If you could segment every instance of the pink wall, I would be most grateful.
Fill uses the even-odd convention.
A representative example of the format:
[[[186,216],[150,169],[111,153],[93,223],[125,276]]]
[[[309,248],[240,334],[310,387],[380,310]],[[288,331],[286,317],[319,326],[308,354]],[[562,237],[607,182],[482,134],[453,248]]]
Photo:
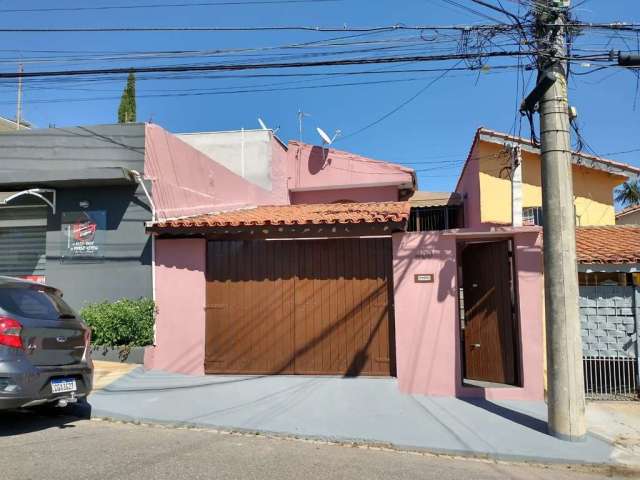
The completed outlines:
[[[291,203],[296,204],[333,203],[337,201],[347,200],[355,202],[379,202],[398,201],[398,188],[395,186],[387,186],[383,187],[370,187],[343,189],[338,189],[311,191],[291,192]]]
[[[156,255],[155,279],[157,308],[156,327],[156,347],[148,347],[145,352],[145,369],[161,369],[166,371],[198,375],[204,374],[204,356],[206,285],[205,277],[206,259],[206,239],[156,239],[155,251]]]
[[[387,162],[374,160],[347,152],[331,149],[324,149],[320,147],[291,141],[289,144],[287,168],[290,189],[315,190],[326,188],[351,187],[405,185],[410,187],[414,185],[414,170]]]
[[[145,138],[145,157],[144,176],[152,181],[152,195],[159,218],[168,218],[241,208],[254,205],[283,203],[284,195],[282,189],[270,192],[248,182],[157,125],[147,124]],[[284,177],[279,181],[284,183]]]
[[[462,230],[445,232],[399,233],[393,234],[396,347],[398,382],[402,392],[415,394],[454,396],[482,396],[488,399],[516,399],[543,400],[542,279],[541,235],[537,231],[504,228],[481,231]],[[517,275],[522,351],[523,386],[504,388],[462,388],[459,321],[457,294],[456,242],[469,238],[480,239],[495,238],[496,233],[514,238]],[[414,274],[434,273],[434,283],[414,283]]]
[[[470,152],[470,153],[457,184],[455,191],[463,195],[464,203],[464,217],[465,227],[470,228],[475,228],[481,226],[480,184],[479,175],[479,171],[480,163],[478,159],[477,144],[477,135]]]
[[[275,135],[271,134],[271,170],[272,194],[276,204],[290,204],[290,195],[288,183],[287,171],[288,153],[287,149],[280,141],[276,139]]]

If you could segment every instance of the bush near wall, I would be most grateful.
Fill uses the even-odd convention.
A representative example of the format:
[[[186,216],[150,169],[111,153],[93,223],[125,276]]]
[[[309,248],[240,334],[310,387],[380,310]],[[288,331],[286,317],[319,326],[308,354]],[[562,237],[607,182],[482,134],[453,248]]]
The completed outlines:
[[[122,299],[112,302],[102,302],[90,304],[80,310],[80,314],[85,321],[92,329],[92,344],[104,346],[118,346],[141,347],[153,344],[153,331],[155,312],[154,300],[147,298],[140,299]]]

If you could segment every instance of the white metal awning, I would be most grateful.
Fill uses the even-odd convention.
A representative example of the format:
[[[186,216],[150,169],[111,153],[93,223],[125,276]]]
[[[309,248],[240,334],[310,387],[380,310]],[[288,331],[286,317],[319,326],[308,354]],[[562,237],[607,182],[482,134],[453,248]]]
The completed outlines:
[[[8,205],[11,201],[26,195],[37,197],[51,207],[54,216],[56,212],[56,190],[48,188],[33,188],[20,191],[0,192],[0,205]],[[49,194],[50,198],[47,198],[46,194]]]

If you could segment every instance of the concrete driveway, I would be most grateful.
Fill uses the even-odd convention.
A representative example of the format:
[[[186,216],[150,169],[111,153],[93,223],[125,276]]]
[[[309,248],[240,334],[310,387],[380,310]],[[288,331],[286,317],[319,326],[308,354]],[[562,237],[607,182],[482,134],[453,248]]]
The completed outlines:
[[[140,367],[90,396],[94,416],[167,424],[197,426],[227,430],[265,432],[288,436],[390,445],[396,448],[501,459],[567,463],[616,463],[615,451],[610,443],[592,435],[583,443],[571,443],[558,440],[546,434],[546,405],[541,402],[490,402],[482,400],[469,401],[446,397],[405,396],[399,392],[394,379],[281,376],[217,376],[195,377],[156,371],[145,371]]]

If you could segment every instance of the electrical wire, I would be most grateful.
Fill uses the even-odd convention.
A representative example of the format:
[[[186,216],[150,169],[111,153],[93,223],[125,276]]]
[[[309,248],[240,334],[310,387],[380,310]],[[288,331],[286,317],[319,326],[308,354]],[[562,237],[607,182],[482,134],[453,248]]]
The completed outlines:
[[[25,8],[17,9],[0,9],[0,13],[37,13],[68,12],[91,11],[120,10],[143,9],[195,7],[222,6],[247,6],[262,5],[266,6],[286,4],[304,4],[341,2],[343,0],[247,0],[245,1],[223,1],[183,3],[147,4],[119,5],[109,5],[85,7],[87,6],[67,7]]]
[[[357,130],[344,136],[340,137],[340,141],[353,137],[380,123],[394,114],[419,97],[423,93],[440,80],[444,78],[452,69],[448,69],[428,83],[413,95],[405,100],[388,112],[380,117]],[[462,61],[458,61],[452,68],[457,67]]]

